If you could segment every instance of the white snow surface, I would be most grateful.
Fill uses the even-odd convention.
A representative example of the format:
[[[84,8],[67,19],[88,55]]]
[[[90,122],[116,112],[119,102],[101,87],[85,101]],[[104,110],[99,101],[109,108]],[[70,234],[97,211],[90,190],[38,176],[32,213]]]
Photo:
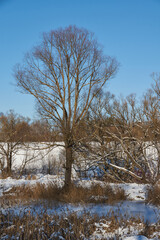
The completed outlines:
[[[62,187],[64,183],[64,182],[62,178],[55,175],[47,175],[37,174],[36,177],[36,179],[32,180],[28,180],[24,178],[26,177],[22,177],[22,179],[14,179],[10,177],[9,177],[5,179],[0,179],[0,196],[2,196],[4,192],[7,192],[15,186],[16,186],[34,185],[38,183],[47,185],[51,183],[57,185],[55,186]]]
[[[110,184],[113,189],[119,187],[124,189],[126,193],[132,201],[128,201],[120,202],[114,205],[100,204],[87,204],[85,205],[81,204],[77,205],[67,204],[59,204],[56,206],[48,207],[47,212],[49,214],[63,214],[63,216],[67,216],[68,213],[74,212],[80,214],[83,212],[90,212],[90,214],[97,214],[102,217],[110,213],[117,217],[122,215],[125,216],[137,216],[152,223],[156,222],[157,219],[160,215],[160,208],[155,207],[150,205],[146,205],[144,202],[146,196],[146,192],[149,185],[139,184],[134,183],[118,184],[114,184]],[[22,186],[28,184],[32,186],[38,183],[47,185],[51,183],[56,185],[62,187],[64,183],[64,179],[62,177],[54,175],[47,175],[37,174],[35,180],[28,180],[23,177],[20,179],[13,179],[9,177],[5,179],[0,179],[0,196],[3,196],[3,193],[9,191],[12,187],[17,186]],[[108,233],[105,229],[107,229],[109,223],[99,223],[95,223],[96,228],[90,239],[90,240],[101,239],[106,239],[109,237],[114,237],[116,233],[121,233],[121,236],[123,236],[122,240],[144,240],[149,239],[144,236],[138,235],[136,228],[132,230],[133,236],[128,236],[128,228],[119,227],[117,232],[112,232]],[[82,186],[86,188],[89,188],[94,185],[98,184],[104,187],[108,184],[107,183],[95,180],[76,180],[75,182],[78,186]],[[32,211],[32,205],[30,205],[25,207],[21,206],[9,207],[15,214],[19,214],[24,211]],[[42,213],[43,209],[42,205],[37,206],[33,206],[34,212],[36,208],[36,213]],[[1,209],[2,212],[6,210],[5,209]],[[157,233],[157,236],[160,236],[160,233]],[[154,240],[159,239],[155,237]]]
[[[117,184],[111,183],[108,185],[112,186],[113,189],[116,189],[117,187],[125,190],[125,192],[130,200],[140,201],[144,201],[146,198],[146,194],[148,187],[149,189],[149,184],[143,184],[129,183]],[[94,185],[98,184],[104,187],[109,184],[102,181],[92,180],[83,180],[78,182],[78,185],[88,188],[89,188]]]
[[[125,237],[124,240],[147,240],[148,238],[144,236],[140,235],[136,236]]]
[[[12,169],[18,169],[22,167],[25,163],[25,168],[28,169],[32,168],[33,169],[41,169],[44,165],[48,165],[50,161],[52,163],[61,164],[63,161],[61,154],[62,155],[64,147],[62,146],[64,145],[63,142],[58,142],[54,145],[56,146],[51,146],[51,143],[46,143],[26,143],[25,145],[19,146],[17,148],[16,152],[13,157]],[[7,148],[7,146],[4,142],[4,148]]]

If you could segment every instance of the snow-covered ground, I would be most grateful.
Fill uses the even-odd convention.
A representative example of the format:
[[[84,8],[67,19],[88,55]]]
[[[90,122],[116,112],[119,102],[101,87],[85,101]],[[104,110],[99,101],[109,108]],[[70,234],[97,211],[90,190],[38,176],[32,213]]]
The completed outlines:
[[[127,183],[125,184],[113,184],[113,183],[109,185],[114,189],[119,188],[123,188],[129,200],[122,202],[117,203],[113,205],[101,204],[86,204],[88,205],[80,204],[76,205],[70,204],[61,204],[51,205],[47,210],[47,214],[55,214],[53,213],[63,214],[67,216],[68,213],[74,212],[77,214],[81,214],[84,212],[88,212],[93,215],[96,214],[102,217],[107,215],[112,214],[116,217],[123,216],[130,218],[131,217],[138,217],[153,224],[160,220],[160,208],[151,205],[145,204],[147,190],[150,186],[146,184]],[[46,144],[38,146],[33,146],[33,143],[32,146],[29,146],[28,150],[20,149],[14,157],[13,168],[16,169],[20,168],[24,163],[26,169],[37,169],[41,170],[45,166],[49,167],[50,163],[56,164],[62,168],[64,161],[63,146],[58,146],[49,150],[46,146]],[[64,178],[60,175],[45,175],[38,173],[34,176],[34,179],[29,180],[23,176],[19,179],[8,178],[4,179],[0,179],[0,197],[11,190],[15,186],[34,185],[38,183],[47,185],[50,183],[57,185],[58,187],[62,187],[64,183]],[[107,232],[110,227],[110,222],[105,220],[106,221],[95,223],[95,230],[90,239],[92,240],[99,239],[106,239],[110,237],[113,237],[117,234],[121,234],[122,238],[119,239],[134,240],[144,240],[149,239],[144,236],[138,235],[140,231],[137,231],[137,226],[132,229],[127,229],[130,227],[120,227],[114,231]],[[38,213],[43,211],[43,205],[39,204],[35,206],[31,204],[27,206],[11,206],[8,208],[14,212],[14,214],[19,214],[23,211],[32,211],[32,209]],[[86,188],[89,188],[94,185],[98,184],[105,188],[107,183],[101,181],[93,180],[81,180],[77,178],[76,174],[74,174],[74,181],[77,186],[82,186]],[[152,239],[160,239],[160,232],[156,232]],[[149,149],[147,153],[148,155],[152,153],[156,156],[156,152],[151,149]],[[5,213],[9,209],[2,209],[1,207],[1,211]],[[132,234],[128,235],[128,230],[132,230]],[[140,228],[143,226],[139,225],[138,227]]]
[[[135,236],[125,237],[124,240],[147,240],[148,238],[144,236],[140,235],[139,236]]]
[[[77,214],[81,214],[84,212],[88,212],[92,215],[97,214],[102,217],[111,214],[117,217],[124,216],[129,218],[133,216],[134,217],[138,217],[153,224],[160,220],[160,208],[151,205],[145,204],[146,194],[149,185],[139,184],[134,183],[126,184],[113,184],[112,182],[111,186],[114,190],[118,187],[124,189],[130,201],[119,202],[114,205],[100,204],[86,204],[88,205],[80,204],[76,205],[70,204],[60,204],[52,205],[45,211],[49,214],[60,214],[67,215],[68,211],[70,213],[74,212]],[[11,179],[13,178],[0,179],[0,196],[3,196],[4,192],[8,192],[12,187],[17,186],[21,186],[29,184],[31,186],[37,183],[41,183],[47,185],[51,182],[55,184],[60,187],[62,187],[64,182],[62,178],[57,176],[51,175],[47,175],[37,174],[36,179],[32,180],[28,180],[23,177],[20,179]],[[96,228],[94,233],[90,239],[92,240],[97,239],[106,239],[120,233],[123,237],[121,239],[131,240],[135,239],[142,240],[149,239],[141,236],[136,236],[127,235],[128,228],[119,227],[115,232],[108,233],[107,229],[109,228],[109,222],[108,221],[102,223],[100,222],[95,223]],[[35,213],[39,213],[43,211],[43,205],[39,204],[35,205],[21,206],[8,207],[15,214],[20,214],[20,212],[26,211],[26,212],[34,210]],[[78,186],[82,186],[86,188],[89,188],[94,185],[98,184],[104,187],[107,183],[95,180],[80,180],[75,182]],[[138,235],[137,227],[132,231],[133,235]],[[1,209],[4,214],[9,209]],[[160,232],[156,234],[160,237]],[[158,237],[156,238],[154,237],[153,239],[158,239]]]
[[[63,151],[64,147],[63,146],[64,144],[60,142],[56,142],[55,146],[51,146],[51,143],[27,143],[24,145],[18,145],[18,147],[14,150],[12,158],[12,169],[15,170],[22,169],[20,168],[31,169],[42,170],[44,166],[49,166],[49,164],[55,165],[55,164],[60,166],[64,162]],[[3,148],[7,150],[7,146],[6,143],[1,143],[2,146],[3,144]],[[0,151],[0,155],[1,157],[1,153]],[[6,164],[7,163],[3,164],[6,165]]]
[[[4,191],[5,192],[9,191],[12,187],[17,186],[28,185],[26,184],[33,185],[38,183],[47,184],[52,183],[58,186],[58,187],[62,187],[64,183],[63,178],[59,176],[54,175],[50,175],[36,174],[36,179],[32,180],[28,180],[23,177],[20,179],[13,179],[9,177],[5,179],[0,179],[0,196],[2,196]],[[118,184],[110,183],[109,185],[114,189],[119,188],[124,189],[127,195],[130,200],[139,201],[144,201],[146,198],[146,193],[149,186],[148,184],[140,184],[132,183]],[[104,187],[108,185],[108,183],[102,181],[94,180],[76,180],[77,187],[78,186],[82,186],[86,188],[90,188],[91,186],[98,185]]]
[[[55,175],[47,175],[37,174],[35,177],[35,175],[33,176],[37,179],[32,180],[28,180],[24,177],[23,177],[20,179],[14,179],[10,177],[9,177],[5,179],[0,179],[0,196],[3,196],[3,193],[6,192],[10,191],[14,186],[21,186],[29,184],[30,185],[34,185],[38,183],[49,185],[47,184],[52,183],[58,186],[58,187],[62,187],[64,183],[63,179]]]

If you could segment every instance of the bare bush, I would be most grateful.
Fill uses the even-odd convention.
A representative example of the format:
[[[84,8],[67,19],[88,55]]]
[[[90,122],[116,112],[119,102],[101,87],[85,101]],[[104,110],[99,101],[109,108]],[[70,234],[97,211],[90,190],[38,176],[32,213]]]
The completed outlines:
[[[125,98],[116,99],[108,94],[104,100],[103,95],[97,98],[91,109],[91,121],[94,126],[95,145],[91,146],[90,156],[97,160],[91,161],[91,163],[98,166],[103,170],[106,177],[117,181],[126,182],[130,182],[134,181],[139,182],[156,182],[159,177],[160,167],[160,159],[159,155],[160,151],[159,136],[159,109],[157,105],[158,100],[154,92],[150,90],[144,97],[144,99],[139,104],[133,94]]]
[[[147,202],[151,204],[158,205],[160,205],[160,185],[156,184],[157,185],[153,185],[148,191],[147,196]]]

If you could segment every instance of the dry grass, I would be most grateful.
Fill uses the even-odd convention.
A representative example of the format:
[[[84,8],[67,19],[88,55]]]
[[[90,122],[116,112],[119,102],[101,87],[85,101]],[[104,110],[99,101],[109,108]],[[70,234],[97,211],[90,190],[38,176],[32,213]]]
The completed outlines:
[[[36,175],[28,175],[26,179],[29,180],[36,180],[37,179]]]
[[[160,219],[153,225],[137,217],[130,217],[127,214],[123,215],[119,212],[115,217],[114,211],[109,211],[107,215],[102,217],[84,212],[79,214],[63,211],[63,203],[61,213],[57,214],[47,214],[48,204],[49,202],[44,200],[55,200],[59,202],[72,203],[100,203],[98,202],[112,203],[115,201],[124,200],[126,197],[124,191],[118,188],[114,191],[109,185],[104,188],[99,185],[95,185],[88,189],[81,187],[73,186],[70,191],[66,193],[63,188],[59,188],[50,183],[49,185],[39,184],[31,186],[14,187],[11,192],[4,197],[4,204],[6,204],[8,208],[13,206],[13,202],[16,200],[19,205],[22,206],[22,202],[29,204],[29,202],[42,200],[43,206],[41,212],[36,210],[36,205],[32,204],[31,210],[27,210],[27,206],[23,207],[18,216],[12,211],[7,210],[3,214],[0,210],[0,239],[22,239],[26,240],[33,239],[41,240],[45,239],[66,240],[77,240],[88,239],[96,233],[101,232],[109,234],[107,239],[122,239],[122,232],[118,231],[121,227],[127,234],[131,234],[134,228],[139,234],[152,238],[158,234],[155,232],[160,232]]]
[[[1,174],[0,172],[0,179],[5,179],[11,176],[12,175],[7,174],[6,172],[2,172]]]
[[[35,239],[40,240],[44,239],[65,240],[77,240],[88,239],[96,233],[101,232],[110,234],[107,239],[122,239],[122,232],[119,232],[119,228],[123,228],[125,232],[127,229],[127,234],[131,234],[134,228],[139,234],[142,234],[148,237],[153,237],[155,233],[160,231],[160,222],[153,225],[146,223],[139,218],[132,217],[128,219],[124,216],[120,215],[116,217],[113,215],[109,216],[109,215],[101,217],[87,213],[83,213],[80,215],[73,213],[55,214],[49,215],[45,212],[37,214],[30,211],[21,213],[19,216],[12,213],[8,211],[4,214],[0,211],[0,239],[22,239],[26,240]]]
[[[152,186],[152,188],[148,190],[147,201],[149,203],[156,205],[160,205],[160,184],[158,185],[156,185]]]
[[[92,229],[93,224],[91,224],[93,220],[91,218],[88,223],[88,218],[83,216],[78,218],[76,214],[71,214],[66,218],[58,215],[50,216],[44,213],[38,215],[34,215],[30,212],[26,213],[22,216],[14,216],[9,213],[5,215],[1,213],[0,216],[0,239],[30,239],[28,240],[35,239],[58,239],[82,239],[81,236],[84,235],[87,237],[92,234],[93,230]],[[87,228],[85,227],[87,223]]]
[[[126,200],[126,198],[125,191],[121,189],[117,188],[115,191],[108,185],[104,188],[99,185],[95,185],[89,189],[78,186],[73,185],[71,189],[70,190],[66,192],[63,188],[59,188],[53,184],[51,183],[47,185],[38,183],[37,184],[32,186],[30,185],[25,186],[15,187],[10,190],[10,192],[7,192],[7,197],[9,196],[10,199],[14,198],[15,199],[21,199],[21,201],[34,200],[38,200],[43,199],[52,200],[60,202],[71,203],[107,203],[111,204],[117,202],[117,201]]]

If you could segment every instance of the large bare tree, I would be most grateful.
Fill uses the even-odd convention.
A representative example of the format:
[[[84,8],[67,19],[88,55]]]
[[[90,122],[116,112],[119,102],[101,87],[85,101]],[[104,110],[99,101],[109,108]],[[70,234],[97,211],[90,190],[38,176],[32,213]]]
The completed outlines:
[[[75,134],[80,124],[84,119],[93,100],[105,83],[114,75],[117,70],[117,61],[113,58],[103,55],[101,47],[94,38],[93,34],[85,29],[78,28],[75,26],[70,26],[64,29],[60,29],[43,34],[43,38],[41,44],[33,49],[26,57],[22,65],[16,66],[15,75],[17,81],[17,85],[26,93],[28,93],[34,96],[37,102],[39,111],[42,116],[53,121],[54,124],[58,126],[63,137],[65,148],[66,157],[65,174],[65,187],[71,186],[71,173],[72,165],[74,161],[73,156],[73,149],[75,148],[77,139]]]

